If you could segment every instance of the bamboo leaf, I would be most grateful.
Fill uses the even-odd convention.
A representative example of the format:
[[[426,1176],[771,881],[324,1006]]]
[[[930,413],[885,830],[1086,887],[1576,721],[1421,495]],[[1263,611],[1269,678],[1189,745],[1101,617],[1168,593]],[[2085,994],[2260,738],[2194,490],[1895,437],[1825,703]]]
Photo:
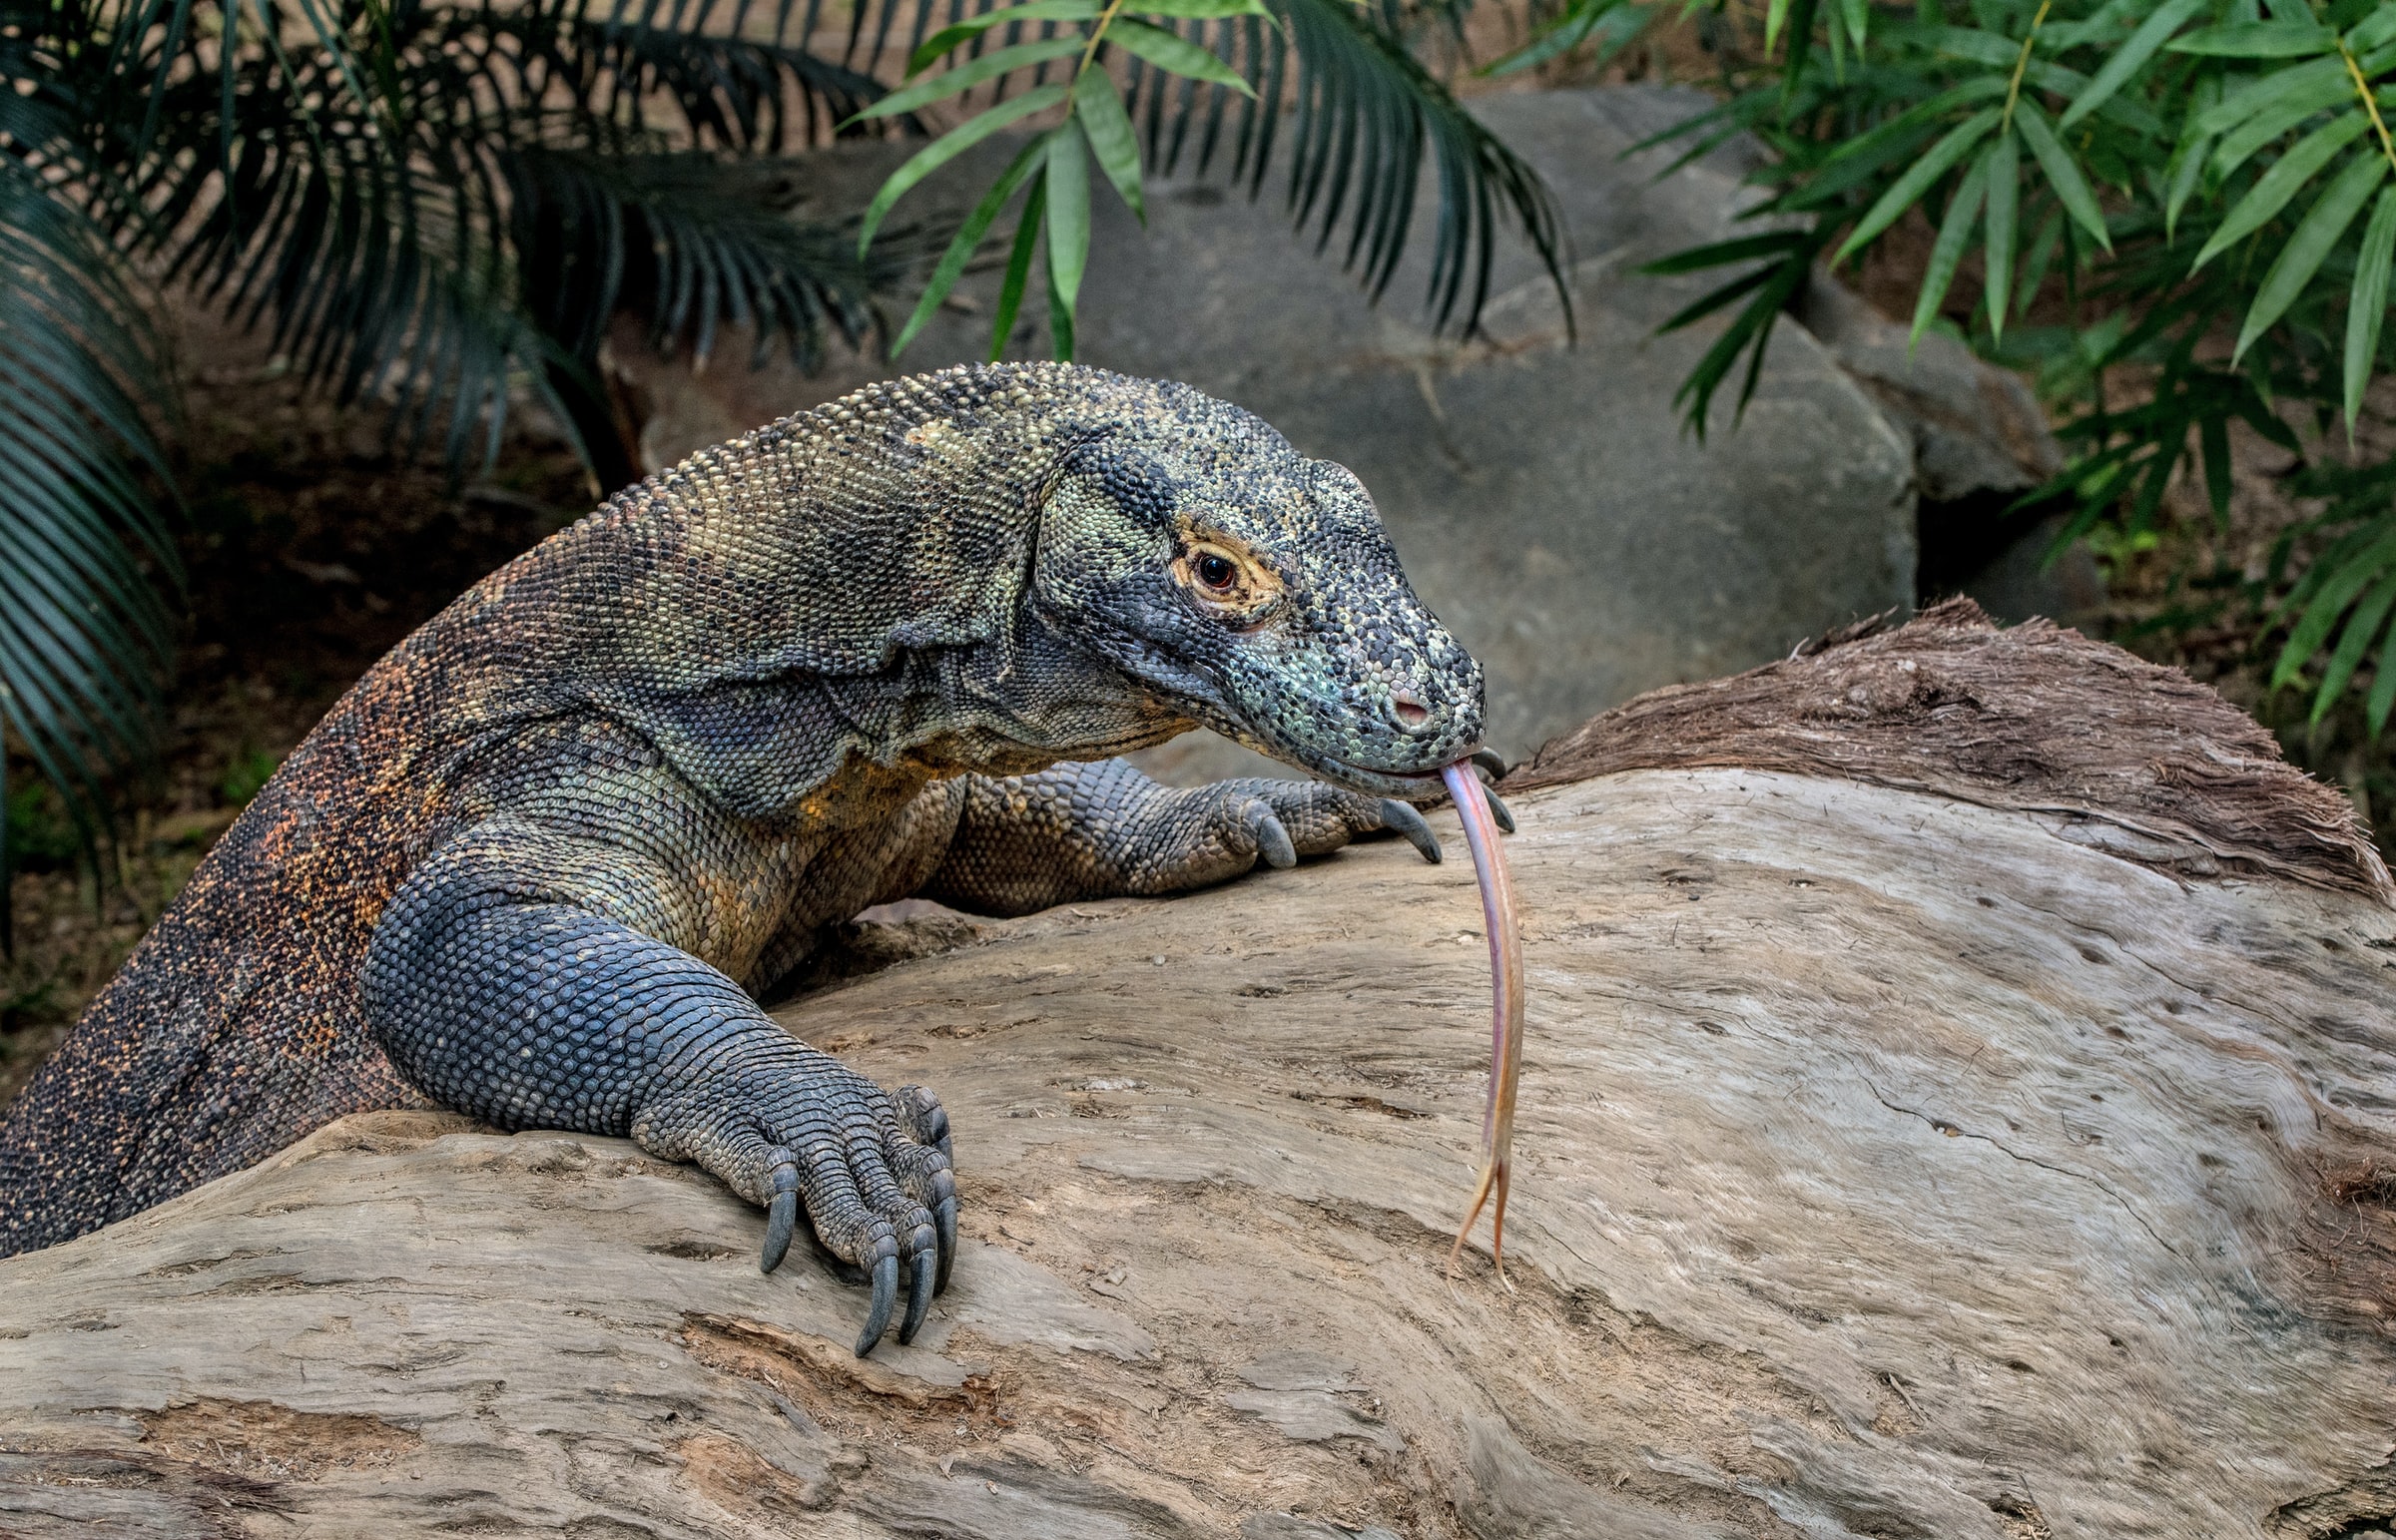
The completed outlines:
[[[886,96],[855,115],[851,122],[902,115],[1015,70],[1080,53],[1086,45],[1082,36],[1072,35],[1001,48],[961,64],[919,84]]]
[[[1917,341],[1931,320],[1936,316],[1955,275],[1981,214],[1992,154],[1984,154],[1966,175],[1950,203],[1923,277],[1908,342]]]
[[[2018,61],[2022,45],[2020,40],[1982,29],[1947,26],[1909,28],[1905,40],[1926,46],[1944,55],[1989,65],[2010,74]]]
[[[1758,268],[1756,272],[1729,285],[1700,303],[1709,311],[1741,293],[1752,291],[1752,297],[1712,343],[1675,394],[1674,404],[1683,408],[1685,425],[1702,441],[1707,433],[1710,401],[1742,351],[1749,352],[1750,362],[1734,414],[1734,421],[1751,398],[1774,322],[1809,271],[1810,263],[1800,258]],[[1668,322],[1658,330],[1670,330],[1675,322]],[[1692,318],[1693,305],[1681,317]]]
[[[2347,559],[2334,562],[2326,552],[2308,575],[2322,578],[2302,605],[2302,615],[2283,648],[2272,675],[2271,688],[2277,690],[2294,680],[2327,640],[2332,627],[2354,599],[2396,559],[2396,530],[2378,534]],[[2291,606],[2299,602],[2291,595]]]
[[[2018,144],[2011,132],[2002,130],[1986,155],[1987,205],[1985,268],[1986,307],[1994,337],[2002,339],[2012,283],[2014,257],[2017,250],[2019,189]]]
[[[1934,183],[1970,152],[2000,121],[2002,110],[1993,106],[1974,115],[1944,137],[1879,198],[1831,259],[1834,266],[1885,230],[1925,195]]]
[[[914,339],[952,288],[997,215],[1039,163],[1054,131],[1027,144],[962,223],[944,253],[913,311],[891,350],[894,360]]]
[[[2111,249],[2108,227],[2091,188],[2038,105],[2026,99],[2019,103],[2016,119],[2024,140],[2045,173],[2050,187],[2075,222],[2109,253]]]
[[[2325,82],[2336,83],[2343,92],[2347,78],[2343,60],[2331,57],[2277,70],[2231,92],[2196,118],[2197,131],[2210,136],[2225,133],[2276,102],[2288,99],[2291,95],[2316,90]]]
[[[2210,161],[2215,176],[2225,178],[2263,148],[2277,144],[2286,134],[2320,112],[2352,101],[2352,86],[2342,72],[2268,104],[2223,136]]]
[[[2196,257],[2191,271],[2202,267],[2211,257],[2264,225],[2280,211],[2328,162],[2368,128],[2368,118],[2358,109],[2352,109],[2302,141],[2268,169],[2226,217]]]
[[[2377,640],[2392,603],[2396,603],[2396,574],[2390,574],[2373,587],[2357,604],[2345,624],[2317,690],[2310,721],[2319,723],[2346,689],[2371,643]]]
[[[1045,187],[1044,180],[1033,183],[1018,225],[995,308],[988,360],[999,362],[1015,322],[1025,290],[1044,212]]]
[[[1780,264],[1760,264],[1749,272],[1709,291],[1664,320],[1656,328],[1659,333],[1666,333],[1683,328],[1771,282]]]
[[[2063,115],[2059,126],[2068,131],[2112,97],[2165,41],[2176,30],[2205,6],[2208,0],[2166,0],[2124,42]]]
[[[1788,31],[1788,48],[1783,67],[1782,98],[1784,105],[1791,101],[1799,83],[1805,79],[1805,69],[1813,42],[1814,23],[1820,0],[1790,0],[1786,19]]]
[[[1530,43],[1484,68],[1480,74],[1498,78],[1531,68],[1567,53],[1594,37],[1597,45],[1586,68],[1601,69],[1645,32],[1669,0],[1643,4],[1622,0],[1575,0],[1574,4],[1539,33]]]
[[[2257,337],[2287,310],[2315,274],[2388,173],[2388,163],[2367,147],[2330,185],[2313,206],[2268,270],[2245,317],[2232,356],[2233,366]]]
[[[2055,24],[2048,27],[2045,34],[2051,46],[2059,51],[2100,41],[2116,33],[2126,34],[2146,0],[2108,0],[2094,13],[2082,20]]]
[[[2231,24],[2206,28],[2169,43],[2169,51],[2195,55],[2236,58],[2308,57],[2337,47],[2337,37],[2330,30],[2312,22],[2269,21]]]
[[[1917,104],[1870,132],[1833,148],[1821,164],[1826,169],[1857,158],[1877,158],[1887,147],[1951,111],[1978,101],[2001,99],[2007,95],[2007,81],[2000,77],[1978,76]]]
[[[1112,43],[1159,68],[1179,76],[1221,85],[1250,96],[1255,94],[1245,78],[1213,52],[1185,38],[1141,22],[1119,19],[1110,26],[1105,36]]]
[[[864,257],[878,230],[893,207],[906,193],[943,165],[1010,125],[1066,100],[1066,87],[1052,84],[976,115],[917,153],[889,177],[864,215],[858,243],[859,257]]]
[[[1079,288],[1086,265],[1089,241],[1089,171],[1082,135],[1064,130],[1051,136],[1046,161],[1044,188],[1046,203],[1044,230],[1052,303],[1052,329],[1057,319],[1053,306],[1061,305],[1066,327],[1072,327]],[[1070,341],[1059,344],[1057,357],[1070,359]]]
[[[2384,729],[2392,711],[2396,709],[2396,629],[2391,631],[2376,663],[2374,683],[2366,704],[2366,718],[2368,733],[2376,740]]]
[[[1061,360],[1071,360],[1076,350],[1075,310],[1071,302],[1059,294],[1056,288],[1053,263],[1048,266],[1048,310],[1052,356]]]
[[[904,72],[909,79],[952,50],[993,26],[1040,20],[1090,20],[1101,14],[1097,0],[1031,0],[1025,4],[997,9],[969,17],[939,31],[911,53]]]
[[[2220,414],[2206,414],[2199,424],[2200,455],[2208,500],[2216,521],[2226,521],[2232,489],[2232,465],[2227,436],[2227,422]]]
[[[2049,210],[2030,246],[2028,258],[2023,265],[2013,306],[2017,312],[2027,311],[2036,297],[2062,242],[2064,227],[2064,212],[2058,207]]]
[[[1075,116],[1095,160],[1130,210],[1145,224],[1141,161],[1135,130],[1113,82],[1104,70],[1094,68],[1083,71],[1073,86]]]
[[[1684,251],[1642,265],[1636,270],[1647,275],[1672,275],[1784,255],[1805,245],[1808,237],[1801,231],[1785,231],[1759,236],[1743,238]]]
[[[2181,135],[2165,168],[2165,231],[2167,243],[2175,238],[2176,222],[2187,201],[2201,184],[2209,137],[2197,131],[2196,122],[2218,96],[2218,80],[2208,76],[2197,82],[2191,94]]]
[[[2350,443],[2364,391],[2373,372],[2389,294],[2392,261],[2396,261],[2396,186],[2382,192],[2360,247],[2353,290],[2349,299],[2343,362],[2343,401]]]
[[[1259,0],[1141,0],[1127,7],[1137,14],[1189,19],[1220,19],[1251,15],[1268,17],[1274,14]]]
[[[2366,55],[2386,44],[2396,40],[2396,9],[2383,4],[2375,6],[2366,18],[2346,34],[2344,41],[2347,48],[2358,55]]]

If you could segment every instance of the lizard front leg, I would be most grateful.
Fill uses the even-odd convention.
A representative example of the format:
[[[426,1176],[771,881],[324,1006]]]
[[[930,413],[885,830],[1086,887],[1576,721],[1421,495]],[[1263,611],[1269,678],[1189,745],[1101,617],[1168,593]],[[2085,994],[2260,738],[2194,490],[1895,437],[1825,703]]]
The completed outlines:
[[[506,1128],[555,1127],[630,1138],[658,1157],[695,1162],[770,1214],[762,1266],[773,1272],[793,1237],[801,1208],[824,1247],[871,1276],[874,1299],[856,1351],[865,1355],[888,1327],[902,1273],[911,1286],[899,1339],[911,1340],[955,1253],[956,1201],[946,1116],[930,1093],[911,1086],[891,1094],[780,1028],[723,972],[646,931],[672,929],[674,874],[634,848],[522,818],[499,817],[459,834],[416,870],[380,917],[360,979],[368,1019],[397,1069],[435,1101]]]
[[[962,809],[945,856],[921,889],[921,895],[972,912],[1013,916],[1079,898],[1167,895],[1227,880],[1251,870],[1260,859],[1277,868],[1292,867],[1301,856],[1327,853],[1366,833],[1400,833],[1433,862],[1442,858],[1439,843],[1421,814],[1403,801],[1371,797],[1316,782],[1258,777],[1225,780],[1194,788],[1165,787],[1122,761],[1065,764],[1035,774],[1003,778],[965,775]]]

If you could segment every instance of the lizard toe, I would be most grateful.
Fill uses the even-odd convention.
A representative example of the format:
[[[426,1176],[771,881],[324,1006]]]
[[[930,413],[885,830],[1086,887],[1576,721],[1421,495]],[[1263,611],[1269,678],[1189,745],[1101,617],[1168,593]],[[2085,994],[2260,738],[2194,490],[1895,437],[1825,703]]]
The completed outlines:
[[[1259,855],[1272,868],[1284,870],[1294,867],[1298,860],[1298,851],[1288,830],[1270,803],[1261,797],[1248,802],[1240,815],[1251,835]]]
[[[954,1160],[948,1116],[935,1093],[928,1088],[910,1084],[899,1087],[893,1095],[893,1103],[900,1123],[918,1144],[937,1148],[941,1154]]]
[[[1395,798],[1385,798],[1380,801],[1381,827],[1398,834],[1412,844],[1427,861],[1440,864],[1444,857],[1444,852],[1436,834],[1421,812],[1411,804]]]
[[[778,1147],[771,1152],[770,1180],[774,1188],[769,1207],[769,1223],[761,1257],[761,1271],[770,1274],[777,1270],[785,1258],[795,1233],[799,1210],[800,1173],[796,1156],[786,1148]]]

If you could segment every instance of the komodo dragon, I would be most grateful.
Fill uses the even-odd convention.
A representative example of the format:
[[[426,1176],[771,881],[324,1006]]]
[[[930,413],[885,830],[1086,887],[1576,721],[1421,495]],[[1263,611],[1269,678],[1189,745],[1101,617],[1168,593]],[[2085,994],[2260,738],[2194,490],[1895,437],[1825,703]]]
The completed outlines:
[[[888,1092],[780,1029],[754,1002],[843,919],[906,894],[1002,916],[1078,898],[1182,891],[1390,829],[1439,854],[1415,803],[1440,796],[1439,771],[1480,746],[1484,680],[1475,662],[1412,593],[1363,485],[1343,466],[1303,457],[1263,421],[1190,388],[1061,364],[967,367],[876,386],[709,450],[630,490],[483,580],[373,666],[291,755],[24,1092],[0,1126],[0,1257],[69,1239],[255,1162],[341,1114],[428,1100],[496,1124],[628,1136],[656,1157],[697,1163],[769,1214],[763,1265],[780,1263],[803,1209],[822,1245],[873,1283],[861,1354],[882,1338],[903,1280],[909,1339],[950,1267],[957,1221],[948,1120],[928,1090]],[[1205,725],[1332,782],[1250,779],[1169,790],[1109,758]]]

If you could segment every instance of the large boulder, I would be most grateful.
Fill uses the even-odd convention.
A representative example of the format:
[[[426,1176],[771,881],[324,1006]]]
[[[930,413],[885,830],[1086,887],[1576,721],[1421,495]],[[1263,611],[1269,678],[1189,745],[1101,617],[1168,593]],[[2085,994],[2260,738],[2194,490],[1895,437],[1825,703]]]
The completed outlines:
[[[2181,678],[2044,626],[1997,633],[1957,606],[1900,631],[1639,701],[1546,751],[1514,779],[1530,1002],[1506,1287],[1479,1246],[1448,1276],[1481,1104],[1488,964],[1469,872],[1385,842],[1174,901],[1089,903],[933,936],[942,949],[802,997],[781,1019],[879,1079],[935,1085],[954,1116],[965,1204],[955,1281],[915,1345],[851,1356],[861,1297],[802,1249],[771,1279],[756,1270],[762,1218],[705,1177],[606,1138],[488,1132],[436,1114],[373,1114],[95,1236],[0,1264],[0,1532],[15,1536],[484,1535],[1371,1540],[2323,1540],[2396,1520],[2396,1044],[2389,875],[2333,791],[2294,774],[2255,725]]]
[[[1658,181],[1677,151],[1625,152],[1703,101],[1687,93],[1637,88],[1486,97],[1475,110],[1548,180],[1571,240],[1575,346],[1551,285],[1525,250],[1501,249],[1482,337],[1435,337],[1421,308],[1428,255],[1413,253],[1379,306],[1292,231],[1277,195],[1257,203],[1186,175],[1153,188],[1144,232],[1111,196],[1099,199],[1079,336],[1082,360],[1131,373],[1175,377],[1258,411],[1306,451],[1349,464],[1373,491],[1416,585],[1489,670],[1491,742],[1510,758],[1638,691],[1752,666],[1833,625],[1913,603],[1916,577],[1914,454],[1909,437],[1801,324],[1782,318],[1755,398],[1734,432],[1727,391],[1703,442],[1683,430],[1672,396],[1715,332],[1709,325],[1659,338],[1655,326],[1714,279],[1641,277],[1640,262],[1734,231],[1748,151],[1736,144]],[[694,378],[642,357],[628,336],[621,351],[656,405],[643,457],[655,464],[894,370],[853,354],[818,376],[717,366]],[[998,273],[988,266],[969,276],[898,367],[917,370],[983,357]],[[861,145],[820,157],[808,207],[829,214],[862,206],[908,146]],[[948,214],[975,198],[1014,147],[997,143],[943,171],[900,207],[908,218]],[[1046,334],[1027,319],[1009,344],[1014,355],[1040,355]]]

